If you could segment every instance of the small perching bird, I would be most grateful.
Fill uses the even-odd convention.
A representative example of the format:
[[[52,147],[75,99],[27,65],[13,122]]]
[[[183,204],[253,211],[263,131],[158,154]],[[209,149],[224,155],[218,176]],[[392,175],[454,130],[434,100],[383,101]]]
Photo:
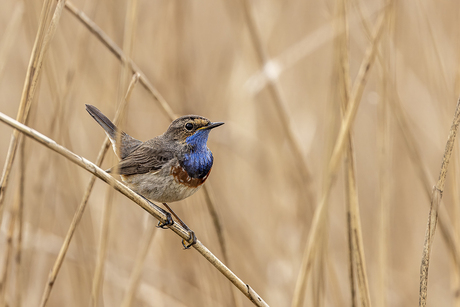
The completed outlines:
[[[209,176],[213,163],[213,156],[207,145],[209,133],[212,129],[225,124],[221,122],[212,122],[203,117],[194,115],[183,116],[173,121],[165,133],[145,142],[141,142],[122,131],[119,132],[116,126],[103,114],[95,107],[91,105],[86,105],[86,110],[104,129],[112,144],[115,152],[120,158],[120,164],[106,171],[110,172],[114,171],[119,174],[128,187],[142,196],[153,201],[161,202],[179,221],[189,232],[193,242],[187,246],[183,243],[186,248],[190,247],[196,240],[196,236],[171,209],[166,203],[178,201],[188,197],[195,193],[203,184]],[[117,133],[119,133],[118,139],[121,143],[117,144]],[[159,227],[169,226],[160,223]]]

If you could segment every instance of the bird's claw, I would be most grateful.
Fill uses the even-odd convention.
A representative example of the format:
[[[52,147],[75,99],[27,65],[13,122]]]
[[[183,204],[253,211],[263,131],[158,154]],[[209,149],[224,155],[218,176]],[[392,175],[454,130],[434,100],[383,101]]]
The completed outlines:
[[[172,218],[170,213],[166,212],[165,213],[166,217],[166,221],[165,222],[159,221],[157,226],[156,227],[163,229],[167,229],[168,227],[173,225],[174,224],[174,220]]]
[[[197,243],[197,238],[193,230],[188,229],[190,237],[190,239],[188,240],[183,239],[182,242],[182,244],[185,250],[189,249],[192,246]]]

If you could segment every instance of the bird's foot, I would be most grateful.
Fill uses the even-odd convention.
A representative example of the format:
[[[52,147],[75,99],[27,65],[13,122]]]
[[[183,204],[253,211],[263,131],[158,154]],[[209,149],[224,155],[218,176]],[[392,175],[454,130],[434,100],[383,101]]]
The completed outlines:
[[[176,219],[183,228],[187,231],[189,235],[189,239],[183,239],[182,242],[184,249],[188,249],[192,246],[197,243],[197,238],[195,234],[180,218],[169,206],[167,203],[163,203],[163,204],[167,209]]]
[[[182,244],[185,250],[188,249],[195,244],[196,244],[197,240],[197,238],[194,232],[187,227],[188,229],[187,228],[190,238],[189,240],[182,239]]]
[[[171,214],[167,212],[163,212],[166,216],[166,220],[164,221],[159,221],[156,227],[163,229],[167,229],[168,227],[173,225],[174,224],[174,220],[172,218]]]
[[[166,220],[164,221],[159,221],[157,225],[157,227],[162,229],[166,229],[174,224],[174,221],[170,213],[166,211],[162,208],[153,203],[148,199],[142,195],[136,192],[137,194],[145,200],[153,207],[154,207],[160,211],[166,216]]]

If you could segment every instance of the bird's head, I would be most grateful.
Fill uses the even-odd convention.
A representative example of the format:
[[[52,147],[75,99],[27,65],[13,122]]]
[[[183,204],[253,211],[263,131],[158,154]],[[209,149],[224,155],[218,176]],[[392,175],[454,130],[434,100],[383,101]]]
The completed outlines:
[[[197,149],[206,148],[206,144],[210,130],[224,124],[223,122],[212,122],[209,120],[207,118],[195,115],[188,115],[179,118],[173,121],[166,132],[165,137],[172,139],[181,143],[188,144]]]

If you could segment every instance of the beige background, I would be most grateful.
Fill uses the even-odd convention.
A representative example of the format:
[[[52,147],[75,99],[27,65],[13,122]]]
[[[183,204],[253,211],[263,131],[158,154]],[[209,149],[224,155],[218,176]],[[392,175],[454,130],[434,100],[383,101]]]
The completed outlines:
[[[282,59],[277,83],[289,119],[289,123],[310,173],[310,182],[302,180],[299,164],[288,141],[272,96],[261,78],[257,54],[239,1],[168,1],[138,1],[132,48],[132,58],[177,114],[198,114],[227,124],[211,132],[208,144],[214,155],[214,167],[206,185],[211,191],[225,232],[230,268],[261,295],[271,306],[290,306],[313,213],[321,197],[329,157],[340,123],[340,99],[336,43],[334,39],[337,1],[248,1],[263,47],[270,58]],[[419,273],[429,202],[416,167],[426,167],[430,174],[430,185],[435,185],[459,90],[459,1],[397,1],[387,17],[377,59],[371,70],[353,128],[361,220],[371,300],[374,306],[414,306],[418,303]],[[85,111],[84,103],[94,104],[111,119],[127,86],[120,87],[121,62],[65,9],[47,55],[28,124],[78,154],[94,162],[105,134]],[[22,306],[38,306],[49,273],[90,177],[88,173],[35,142],[26,139],[26,176],[20,289],[15,288],[16,268],[14,261],[9,263],[6,296],[9,306],[16,306],[16,292],[20,290]],[[178,237],[166,230],[155,230],[133,306],[234,306],[230,283],[194,250],[183,251]],[[308,284],[305,306],[351,306],[348,261],[344,182],[341,170],[331,192],[327,233],[321,240],[327,247],[315,263]],[[0,63],[0,112],[16,117],[28,63],[36,33],[42,1],[2,0],[0,8],[0,48],[5,48]],[[108,185],[97,181],[47,306],[85,306],[89,305]],[[100,306],[120,306],[146,227],[152,220],[144,211],[115,192],[111,211],[107,254]],[[435,238],[430,269],[428,300],[429,306],[460,306],[459,272],[455,267],[445,242],[438,231]],[[146,140],[164,132],[170,121],[159,105],[141,85],[136,84],[122,128],[133,137]],[[353,82],[370,41],[364,24],[374,25],[382,11],[382,1],[353,1],[348,2],[350,77]],[[208,248],[222,259],[222,253],[202,190],[191,197],[171,205]],[[112,39],[122,48],[127,1],[74,1],[75,6],[83,10]],[[458,153],[456,148],[448,175],[442,210],[447,210],[452,221],[448,226],[457,235],[460,225],[458,190]],[[0,237],[0,273],[5,271],[6,235],[18,185],[18,168],[15,164],[7,191]],[[422,166],[410,155],[392,106],[396,102],[402,105],[421,155]],[[12,129],[0,123],[0,162],[3,167]],[[102,168],[108,168],[116,162],[111,150]],[[253,306],[242,294],[237,293],[241,306]],[[388,125],[381,129],[382,110],[387,110]],[[382,217],[388,217],[383,236],[380,228]],[[389,171],[383,185],[381,178],[382,168]],[[388,132],[388,141],[382,145],[385,128]],[[20,22],[14,23],[14,14],[21,14]],[[5,41],[6,33],[12,33],[11,40]]]

